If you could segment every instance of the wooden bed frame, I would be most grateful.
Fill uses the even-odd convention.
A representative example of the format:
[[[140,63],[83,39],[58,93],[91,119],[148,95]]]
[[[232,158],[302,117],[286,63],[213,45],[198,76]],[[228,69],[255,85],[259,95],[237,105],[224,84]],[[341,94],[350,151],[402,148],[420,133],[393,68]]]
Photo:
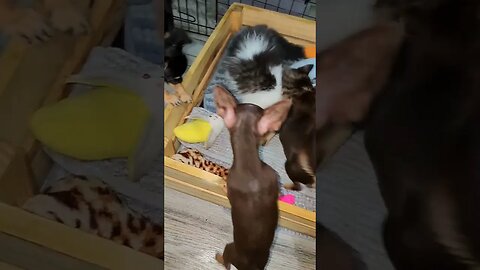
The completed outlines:
[[[165,185],[177,190],[226,207],[230,207],[228,199],[222,188],[222,179],[215,175],[172,159],[171,157],[176,151],[180,145],[173,133],[173,129],[184,122],[184,118],[191,113],[194,106],[200,105],[206,88],[228,42],[232,35],[243,26],[249,26],[261,24],[265,24],[281,33],[287,40],[300,45],[312,45],[316,43],[316,22],[255,7],[242,4],[234,3],[223,17],[188,71],[184,77],[184,86],[187,92],[193,95],[193,103],[175,107],[169,106],[165,109],[164,118],[165,135],[164,139]],[[315,237],[316,219],[316,213],[299,207],[279,202],[280,216],[280,225],[293,230]],[[335,134],[336,141],[343,143],[350,134],[350,130],[338,130]]]
[[[64,81],[68,76],[79,71],[94,46],[110,46],[122,25],[126,7],[126,0],[95,0],[90,15],[90,20],[92,32],[87,36],[77,38],[65,36],[56,37],[48,43],[31,47],[14,41],[10,42],[0,56],[0,269],[36,269],[41,270],[62,269],[66,270],[113,269],[156,269],[163,269],[163,261],[133,250],[110,241],[35,215],[18,208],[28,198],[36,194],[51,167],[51,161],[41,150],[40,145],[30,133],[28,124],[31,114],[41,107],[59,100],[69,94]]]

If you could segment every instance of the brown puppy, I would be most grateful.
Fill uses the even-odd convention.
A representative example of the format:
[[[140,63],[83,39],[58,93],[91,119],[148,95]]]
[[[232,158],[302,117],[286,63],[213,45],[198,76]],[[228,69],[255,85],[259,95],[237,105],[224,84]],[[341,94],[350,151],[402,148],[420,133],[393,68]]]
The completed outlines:
[[[331,141],[338,129],[363,121],[367,114],[373,99],[380,91],[388,78],[393,61],[403,38],[403,31],[401,25],[396,23],[380,22],[370,28],[342,41],[328,49],[318,55],[317,72],[318,83],[316,93],[310,92],[293,97],[290,110],[280,131],[280,137],[287,160],[285,168],[294,185],[285,188],[296,190],[301,190],[301,183],[313,188],[316,181],[315,170],[324,159],[327,153],[331,153],[333,148],[339,146]],[[286,111],[276,111],[277,115],[282,115]]]
[[[238,270],[260,270],[264,269],[269,259],[270,251],[278,221],[278,200],[279,186],[277,173],[269,166],[260,160],[258,152],[262,135],[258,131],[258,123],[261,118],[270,117],[264,114],[264,110],[254,104],[238,104],[233,96],[223,88],[217,87],[214,91],[217,112],[223,119],[230,132],[234,158],[228,177],[227,193],[231,206],[231,210],[234,233],[234,242],[227,244],[222,255],[217,254],[215,258],[229,270],[232,263]],[[282,106],[290,101],[281,101],[271,107]]]
[[[89,0],[76,1],[72,0],[36,0],[35,9],[20,7],[13,0],[0,0],[0,30],[10,36],[22,38],[29,43],[42,42],[49,40],[53,35],[55,30],[63,32],[68,32],[76,35],[85,34],[89,31],[89,25],[86,16],[86,11],[90,6],[92,2]]]
[[[402,25],[397,23],[387,22],[378,22],[373,26],[346,39],[318,54],[317,67],[316,114],[315,118],[317,132],[316,159],[315,163],[318,165],[322,163],[326,155],[333,152],[334,148],[339,146],[332,142],[335,138],[335,131],[344,127],[350,128],[355,124],[361,123],[366,117],[373,100],[380,92],[388,79],[396,55],[404,37]]]
[[[316,122],[318,127],[324,126],[330,122],[344,124],[361,122],[367,114],[372,100],[382,89],[388,78],[395,58],[403,39],[403,29],[401,24],[390,22],[379,22],[373,26],[342,41],[318,55],[317,74],[318,86],[317,84]]]
[[[388,211],[384,229],[385,246],[396,270],[455,270],[480,269],[480,212],[477,207],[480,190],[480,127],[480,0],[424,0],[408,1],[386,0],[381,1],[394,8],[394,14],[401,16],[406,25],[406,39],[389,83],[377,102],[366,130],[365,144],[376,173],[382,195]]]
[[[316,248],[317,266],[319,269],[332,270],[366,270],[367,268],[366,264],[362,260],[361,255],[336,234],[325,227],[321,223],[316,223]]]
[[[287,160],[285,164],[286,172],[294,184],[290,186],[284,186],[288,189],[297,190],[301,190],[301,183],[306,185],[312,189],[315,185],[316,180],[315,173],[316,164],[315,151],[315,140],[316,136],[315,119],[315,92],[306,92],[298,96],[292,98],[292,104],[287,118],[281,128],[279,134]]]

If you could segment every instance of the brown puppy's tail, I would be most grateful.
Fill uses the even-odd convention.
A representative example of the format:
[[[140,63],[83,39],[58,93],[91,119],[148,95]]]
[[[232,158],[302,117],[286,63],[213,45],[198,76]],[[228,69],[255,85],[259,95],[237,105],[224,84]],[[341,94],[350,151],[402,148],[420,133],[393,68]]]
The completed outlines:
[[[317,222],[316,227],[317,234],[316,243],[317,269],[326,270],[367,270],[368,268],[361,258],[360,254],[336,234]]]

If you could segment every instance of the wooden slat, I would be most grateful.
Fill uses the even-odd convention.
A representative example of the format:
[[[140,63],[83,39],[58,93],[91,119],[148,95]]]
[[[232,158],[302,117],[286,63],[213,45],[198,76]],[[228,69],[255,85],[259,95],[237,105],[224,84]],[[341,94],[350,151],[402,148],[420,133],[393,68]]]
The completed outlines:
[[[316,43],[316,22],[312,20],[308,20],[300,17],[284,14],[260,8],[248,6],[248,8],[244,8],[242,14],[242,24],[251,26],[261,24],[265,24],[274,29],[284,36],[306,41],[310,43]]]
[[[20,268],[17,266],[5,263],[0,261],[0,269],[5,270],[25,270],[21,268]]]
[[[0,142],[0,201],[12,205],[22,205],[28,198],[32,197],[36,189],[27,163],[27,159],[24,150],[19,147],[14,147],[5,142]]]
[[[192,100],[192,104],[187,104],[183,111],[177,111],[177,113],[182,113],[178,120],[181,121],[175,125],[183,123],[185,118],[189,115],[195,106],[199,106],[203,99],[204,93],[213,74],[217,65],[219,62],[228,43],[231,33],[229,33],[225,39],[219,50],[217,51],[215,56],[201,81],[196,88],[193,93]],[[173,133],[170,138],[169,136],[168,140],[174,142],[176,139]]]
[[[229,9],[224,16],[198,55],[196,59],[184,76],[183,85],[186,91],[191,95],[201,82],[215,57],[218,53],[228,36],[232,31],[232,27],[238,26],[239,22],[233,20],[237,20],[241,19],[239,14],[230,18],[230,14],[240,11],[233,9]],[[170,105],[167,106],[164,111],[164,130],[165,128],[164,136],[167,138],[173,138],[173,130],[182,120],[182,116],[190,109],[192,104],[185,104],[180,106],[174,107]]]
[[[50,270],[106,270],[106,269],[87,262],[82,261],[48,249],[16,237],[11,236],[6,234],[0,233],[0,260],[15,265],[21,269]],[[0,263],[0,269],[4,270]]]
[[[163,269],[163,261],[102,238],[96,236],[35,215],[15,207],[0,203],[0,232],[23,239],[46,248],[106,269],[127,270],[135,269],[142,270],[158,270]]]
[[[292,43],[297,45],[307,47],[305,46],[309,46],[316,45],[314,44],[316,43],[301,39],[300,39],[293,37],[284,36],[288,41]]]
[[[182,163],[166,157],[164,160],[165,164],[165,184],[166,186],[191,195],[226,207],[230,208],[229,202],[221,187],[222,181],[220,177],[191,166]],[[315,212],[308,211],[299,207],[290,205],[283,202],[279,202],[280,218],[280,225],[298,232],[315,237],[315,223],[316,219]]]
[[[4,93],[9,82],[15,72],[23,59],[24,53],[27,47],[25,43],[17,43],[9,42],[4,50],[0,56],[0,99]]]

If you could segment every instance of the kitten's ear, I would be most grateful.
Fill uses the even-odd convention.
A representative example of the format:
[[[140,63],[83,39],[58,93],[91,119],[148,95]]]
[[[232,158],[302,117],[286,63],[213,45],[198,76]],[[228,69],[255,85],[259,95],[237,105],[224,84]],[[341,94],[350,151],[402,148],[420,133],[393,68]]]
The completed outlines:
[[[236,121],[236,117],[235,110],[237,103],[235,99],[228,91],[221,87],[217,86],[214,89],[214,97],[216,105],[217,112],[223,119],[228,129],[234,126]]]
[[[310,73],[314,66],[313,64],[308,64],[310,65],[307,65],[300,67],[296,69],[295,70],[302,74],[307,75]]]
[[[265,110],[261,118],[258,122],[257,126],[257,130],[260,136],[262,136],[269,132],[278,131],[287,117],[292,104],[292,99],[285,99],[280,101],[269,107]]]

